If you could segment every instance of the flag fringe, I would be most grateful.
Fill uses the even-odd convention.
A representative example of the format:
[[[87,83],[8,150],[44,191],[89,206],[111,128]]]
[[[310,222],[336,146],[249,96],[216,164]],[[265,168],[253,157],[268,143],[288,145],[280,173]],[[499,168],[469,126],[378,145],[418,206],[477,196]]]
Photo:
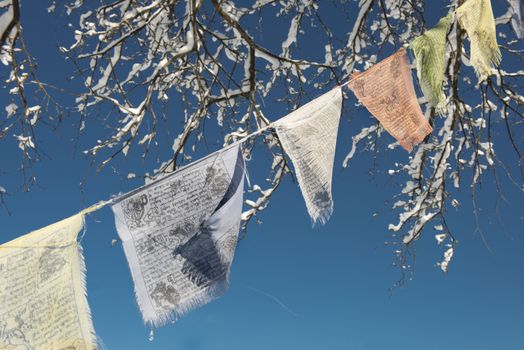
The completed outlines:
[[[225,294],[229,288],[229,276],[227,276],[226,280],[211,285],[201,290],[190,298],[174,307],[173,309],[161,314],[157,314],[156,319],[143,319],[146,324],[150,323],[154,328],[158,328],[167,324],[176,322],[179,318],[196,309],[212,301],[217,299]],[[141,313],[144,315],[142,305],[138,302]],[[139,300],[135,289],[136,298],[137,302]]]
[[[89,338],[90,345],[96,350],[98,342],[96,333],[93,324],[92,319],[92,315],[90,307],[88,302],[87,283],[87,268],[85,263],[85,259],[83,253],[83,248],[79,241],[76,247],[77,251],[78,261],[78,266],[75,266],[80,273],[80,277],[82,292],[85,297],[83,301],[84,307],[84,311],[89,322],[90,340]],[[85,221],[85,217],[86,216],[82,215],[82,229],[83,231],[82,238],[85,233],[87,229]],[[89,348],[86,344],[86,349],[90,349]]]

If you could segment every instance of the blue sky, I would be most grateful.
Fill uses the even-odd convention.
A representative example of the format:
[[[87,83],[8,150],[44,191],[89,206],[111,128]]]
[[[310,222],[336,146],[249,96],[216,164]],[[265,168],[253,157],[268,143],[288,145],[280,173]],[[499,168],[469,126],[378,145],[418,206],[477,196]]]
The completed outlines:
[[[393,249],[383,244],[391,238],[387,226],[394,217],[389,208],[399,185],[387,175],[388,166],[396,159],[405,160],[409,156],[405,151],[379,152],[374,177],[369,172],[375,166],[369,154],[361,153],[348,169],[342,169],[341,163],[351,144],[351,137],[371,118],[364,109],[351,108],[353,115],[342,115],[333,180],[335,212],[325,227],[312,228],[298,187],[288,178],[272,198],[270,207],[261,215],[262,224],[251,224],[245,238],[240,241],[232,268],[230,290],[225,296],[183,317],[175,324],[156,329],[153,342],[148,340],[149,330],[143,323],[135,300],[131,278],[120,243],[111,247],[111,240],[117,238],[113,217],[109,207],[95,213],[87,219],[87,232],[82,242],[87,265],[88,296],[96,332],[108,349],[140,350],[145,349],[230,349],[274,349],[387,350],[524,349],[524,248],[522,195],[508,187],[507,196],[509,204],[502,204],[500,209],[503,225],[499,223],[495,210],[495,192],[489,174],[479,193],[479,202],[482,208],[481,226],[491,249],[487,249],[475,229],[469,190],[465,188],[458,198],[462,205],[449,216],[451,225],[460,241],[448,273],[444,275],[436,265],[442,254],[430,230],[417,243],[417,256],[413,279],[392,293],[388,291],[398,277],[398,270],[390,265],[394,261]],[[137,186],[140,182],[123,180],[129,170],[138,173],[152,170],[153,164],[131,156],[114,163],[118,173],[108,169],[97,175],[89,168],[88,161],[74,148],[75,120],[66,118],[58,130],[42,129],[40,136],[49,159],[44,159],[34,167],[39,186],[28,193],[17,192],[6,199],[12,215],[0,211],[2,242],[69,216],[86,206]],[[29,49],[39,60],[42,75],[65,83],[67,63],[62,63],[54,45],[65,29],[57,25],[41,26],[40,17],[53,25],[55,18],[46,14],[43,6],[30,7],[25,4],[25,27]],[[19,179],[16,167],[20,158],[15,145],[2,153],[3,164],[0,185],[14,187]],[[247,166],[252,177],[263,179],[267,170],[265,156],[260,152]],[[90,173],[85,194],[80,193],[79,184],[86,173]],[[428,20],[434,24],[446,10],[440,9]],[[96,139],[84,139],[79,146],[87,146]],[[266,103],[267,112],[277,113],[270,104]],[[210,143],[210,149],[218,149],[218,144]],[[498,152],[503,155],[508,149],[501,148]]]

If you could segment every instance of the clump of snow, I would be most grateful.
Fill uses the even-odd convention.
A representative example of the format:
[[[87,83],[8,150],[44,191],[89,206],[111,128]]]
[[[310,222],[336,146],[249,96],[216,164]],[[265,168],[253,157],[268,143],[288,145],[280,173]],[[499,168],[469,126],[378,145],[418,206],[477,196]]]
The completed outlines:
[[[7,113],[7,118],[8,118],[16,114],[17,109],[18,111],[18,107],[15,103],[11,103],[5,107],[5,109]]]
[[[452,246],[445,251],[443,261],[437,264],[441,269],[443,272],[447,272],[449,265],[454,253],[454,250]]]
[[[445,239],[447,236],[447,234],[443,233],[441,234],[437,234],[435,235],[435,239],[436,239],[438,244],[440,245]]]
[[[35,149],[35,145],[33,141],[31,136],[16,135],[12,135],[19,141],[18,147],[23,151],[26,152],[28,148],[33,149]]]

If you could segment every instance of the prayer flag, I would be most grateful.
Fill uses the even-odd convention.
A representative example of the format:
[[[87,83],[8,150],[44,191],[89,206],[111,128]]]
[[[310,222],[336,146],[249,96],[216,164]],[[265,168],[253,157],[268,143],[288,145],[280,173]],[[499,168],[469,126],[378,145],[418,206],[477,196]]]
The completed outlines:
[[[436,26],[415,39],[411,44],[416,60],[417,76],[423,92],[429,104],[434,107],[439,114],[445,114],[446,98],[442,88],[446,66],[446,36],[452,22],[452,16],[448,15],[440,20]]]
[[[354,73],[350,82],[349,86],[359,100],[380,122],[389,133],[398,140],[401,146],[410,153],[412,148],[432,132],[432,128],[423,115],[417,100],[412,81],[411,71],[405,49],[400,49],[399,51],[365,71],[360,73]]]
[[[479,79],[483,80],[491,74],[491,70],[493,66],[497,66],[501,60],[501,55],[496,38],[496,28],[490,0],[468,0],[456,10],[457,17],[460,24],[466,31],[471,43],[471,55],[470,60]]]
[[[84,226],[84,217],[81,213],[57,223],[25,235],[0,246],[0,349],[24,349],[45,350],[52,349],[63,350],[67,349],[86,350],[98,349],[86,296],[85,268],[81,247],[77,241],[77,236]]]
[[[241,147],[237,145],[219,151],[130,193],[113,205],[117,230],[122,241],[135,286],[136,297],[144,322],[159,326],[209,302],[224,293],[228,286],[229,272],[237,242],[243,199],[244,163]]]
[[[328,220],[333,210],[333,203],[331,191],[332,183],[332,174],[339,121],[341,113],[343,98],[341,88],[338,87],[313,100],[274,123],[275,128],[285,151],[292,161],[300,188],[305,201],[308,212],[314,223],[319,221],[323,224]]]

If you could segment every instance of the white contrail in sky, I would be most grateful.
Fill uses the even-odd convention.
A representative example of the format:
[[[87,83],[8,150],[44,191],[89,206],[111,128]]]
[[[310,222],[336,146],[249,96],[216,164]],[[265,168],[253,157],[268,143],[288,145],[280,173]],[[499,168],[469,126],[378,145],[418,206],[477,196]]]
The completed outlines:
[[[279,304],[282,308],[291,314],[295,317],[296,317],[300,316],[293,311],[275,296],[269,293],[256,288],[251,286],[248,286],[246,287],[269,298],[273,300]]]

